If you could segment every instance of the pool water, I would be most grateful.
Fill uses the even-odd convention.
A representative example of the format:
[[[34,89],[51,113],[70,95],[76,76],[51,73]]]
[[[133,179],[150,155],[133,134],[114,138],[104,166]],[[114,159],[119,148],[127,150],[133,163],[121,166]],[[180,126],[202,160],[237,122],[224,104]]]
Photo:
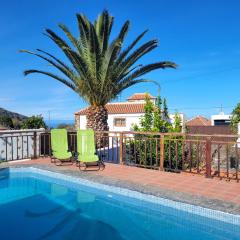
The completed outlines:
[[[230,223],[180,210],[173,207],[169,207],[134,198],[113,193],[100,189],[70,182],[35,172],[18,170],[12,171],[8,169],[0,170],[0,240],[29,239],[77,239],[88,240],[93,239],[100,240],[163,240],[168,239],[172,240],[191,239],[207,240],[240,239],[240,227],[239,222],[235,223]]]

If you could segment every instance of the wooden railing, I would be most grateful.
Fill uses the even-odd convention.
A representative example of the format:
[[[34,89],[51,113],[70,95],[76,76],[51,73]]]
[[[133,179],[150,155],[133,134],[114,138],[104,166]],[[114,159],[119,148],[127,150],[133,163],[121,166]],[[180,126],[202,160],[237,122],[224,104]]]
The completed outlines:
[[[109,132],[95,132],[95,137],[102,140],[100,145],[96,145],[96,150],[100,159],[106,162],[153,169],[177,172],[189,172],[195,174],[201,174],[207,177],[214,177],[240,180],[240,162],[239,158],[240,154],[240,143],[236,140],[240,139],[238,135],[208,135],[192,134],[170,133],[134,132]],[[17,131],[0,131],[0,161],[12,161],[51,155],[51,144],[49,131],[41,130],[21,130]],[[76,131],[68,132],[69,151],[77,153],[77,142]]]
[[[201,174],[207,177],[216,177],[230,179],[235,179],[239,182],[240,150],[240,143],[236,142],[239,136],[235,135],[210,135],[192,134],[170,133],[136,132],[114,132],[109,131],[105,132],[95,132],[95,138],[102,138],[101,145],[95,147],[100,160],[117,164],[122,164],[139,167],[176,172],[188,172],[194,174]],[[42,156],[47,156],[51,155],[50,136],[49,132],[41,133],[40,144],[39,148]],[[77,152],[77,145],[76,132],[68,132],[69,148],[72,152]]]

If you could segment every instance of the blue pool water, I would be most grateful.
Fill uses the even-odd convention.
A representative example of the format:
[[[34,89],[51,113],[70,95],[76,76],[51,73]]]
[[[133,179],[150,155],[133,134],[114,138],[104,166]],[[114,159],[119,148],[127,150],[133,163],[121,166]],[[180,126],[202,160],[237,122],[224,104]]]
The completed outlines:
[[[103,189],[96,188],[59,178],[58,179],[48,174],[46,175],[38,171],[28,170],[13,170],[5,169],[0,171],[0,240],[29,239],[48,239],[117,240],[169,240],[186,240],[191,239],[198,240],[221,240],[240,239],[240,221],[231,220],[231,216],[227,215],[225,220],[217,220],[215,216],[210,217],[194,214],[195,208],[190,206],[190,211],[183,211],[178,203],[177,208],[146,201],[146,199],[138,199],[110,192]],[[220,214],[221,218],[225,216]]]

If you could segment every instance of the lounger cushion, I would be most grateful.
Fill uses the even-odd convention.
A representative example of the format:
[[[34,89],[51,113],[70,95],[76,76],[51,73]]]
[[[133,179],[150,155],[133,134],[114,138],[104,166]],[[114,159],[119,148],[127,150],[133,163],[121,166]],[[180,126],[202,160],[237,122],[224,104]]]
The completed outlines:
[[[54,157],[60,160],[66,160],[72,157],[71,151],[70,153],[68,150],[68,145],[67,130],[65,129],[52,129],[51,132],[51,145],[52,153]]]
[[[86,130],[78,130],[77,135],[77,144],[78,156],[78,160],[84,162],[96,162],[99,160],[98,156],[94,153],[96,152],[95,145],[94,131],[90,129]]]

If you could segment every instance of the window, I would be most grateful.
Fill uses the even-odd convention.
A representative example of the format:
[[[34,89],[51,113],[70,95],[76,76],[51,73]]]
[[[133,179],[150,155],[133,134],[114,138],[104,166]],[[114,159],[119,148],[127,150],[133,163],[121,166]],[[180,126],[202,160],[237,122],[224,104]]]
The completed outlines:
[[[115,118],[114,121],[114,126],[117,127],[125,127],[126,125],[126,119],[124,118]]]
[[[214,125],[230,125],[230,120],[214,120]]]

